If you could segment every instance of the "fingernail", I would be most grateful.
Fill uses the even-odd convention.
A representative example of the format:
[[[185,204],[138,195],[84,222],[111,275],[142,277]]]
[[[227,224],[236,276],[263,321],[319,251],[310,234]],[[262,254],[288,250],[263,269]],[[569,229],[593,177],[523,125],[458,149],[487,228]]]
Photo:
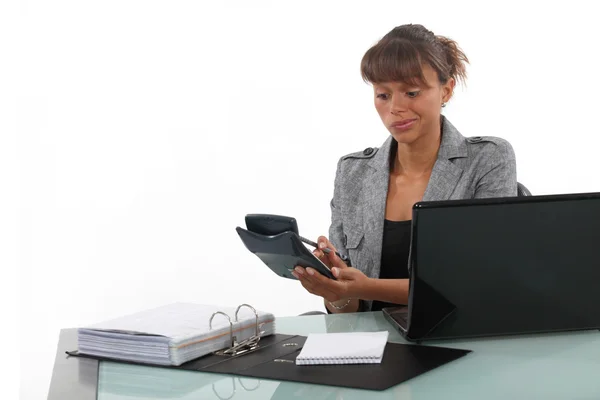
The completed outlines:
[[[307,268],[306,270],[309,275],[314,275],[314,270],[311,268]]]
[[[302,268],[300,267],[295,267],[295,272],[301,275],[303,274]]]
[[[323,248],[327,247],[326,246],[325,242],[321,242],[320,244],[319,242],[319,248],[323,249]]]
[[[331,270],[333,275],[337,278],[339,275],[339,269],[337,267],[333,267]]]
[[[300,279],[299,278],[298,274],[294,271],[293,270],[292,274],[296,279]]]

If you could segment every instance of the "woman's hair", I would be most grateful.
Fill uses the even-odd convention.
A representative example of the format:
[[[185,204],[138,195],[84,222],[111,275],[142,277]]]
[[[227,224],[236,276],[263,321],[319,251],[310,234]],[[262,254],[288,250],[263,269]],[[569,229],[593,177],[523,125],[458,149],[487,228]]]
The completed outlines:
[[[400,82],[416,86],[425,83],[422,68],[424,64],[428,64],[437,72],[440,83],[444,84],[451,78],[464,83],[466,79],[466,63],[470,62],[454,40],[441,36],[437,36],[420,24],[409,24],[396,27],[365,53],[361,62],[361,73],[364,80],[369,83]]]

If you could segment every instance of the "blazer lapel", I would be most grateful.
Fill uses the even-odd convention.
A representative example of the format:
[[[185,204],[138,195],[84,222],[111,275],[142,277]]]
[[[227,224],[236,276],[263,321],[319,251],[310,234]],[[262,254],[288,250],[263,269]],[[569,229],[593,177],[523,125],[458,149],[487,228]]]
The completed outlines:
[[[453,192],[461,176],[463,171],[448,160],[438,158],[432,171],[430,179],[423,197],[423,201],[440,200],[448,200]]]
[[[365,179],[362,198],[364,206],[363,223],[365,239],[372,251],[372,262],[367,268],[366,272],[368,276],[379,277],[380,265],[383,237],[383,227],[384,223],[389,179],[390,151],[393,138],[390,136],[379,149],[377,153],[370,161],[368,165],[370,169],[369,173],[365,174]]]
[[[446,118],[442,116],[442,138],[438,155],[431,174],[430,179],[423,197],[423,201],[435,201],[449,200],[464,170],[451,161],[457,158],[467,157],[468,154],[466,145],[463,137]]]

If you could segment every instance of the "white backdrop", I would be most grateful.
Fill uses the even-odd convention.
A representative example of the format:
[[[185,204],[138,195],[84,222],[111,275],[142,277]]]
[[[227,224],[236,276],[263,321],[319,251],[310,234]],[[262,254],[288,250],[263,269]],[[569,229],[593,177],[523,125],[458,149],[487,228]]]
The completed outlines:
[[[244,248],[233,228],[244,223],[245,213],[271,213],[296,216],[302,236],[314,238],[327,232],[335,166],[339,156],[383,143],[388,134],[373,108],[371,88],[360,79],[359,64],[364,52],[395,25],[420,22],[433,31],[456,39],[471,60],[467,88],[459,88],[444,112],[465,136],[492,135],[507,138],[516,150],[519,179],[535,194],[600,191],[597,156],[600,81],[597,72],[600,29],[594,7],[586,2],[501,2],[472,5],[468,2],[226,1],[71,0],[24,0],[14,5],[12,24],[1,28],[10,52],[10,90],[2,95],[6,129],[1,133],[7,157],[2,160],[3,181],[16,212],[6,214],[16,226],[16,235],[8,233],[8,278],[2,285],[14,292],[10,274],[19,281],[18,293],[5,297],[18,300],[19,329],[11,338],[21,340],[21,399],[46,398],[59,331],[171,302],[186,301],[232,305],[247,302],[282,317],[322,308],[322,301],[305,292],[297,282],[277,277]],[[31,368],[32,357],[38,357],[37,368]]]

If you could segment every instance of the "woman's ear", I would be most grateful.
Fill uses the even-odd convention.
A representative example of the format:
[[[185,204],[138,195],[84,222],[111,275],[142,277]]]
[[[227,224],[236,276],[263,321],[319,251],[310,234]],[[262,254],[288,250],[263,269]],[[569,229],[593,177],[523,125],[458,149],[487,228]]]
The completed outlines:
[[[446,83],[442,85],[442,103],[446,103],[451,99],[455,87],[455,83],[456,83],[454,78],[449,78]]]

